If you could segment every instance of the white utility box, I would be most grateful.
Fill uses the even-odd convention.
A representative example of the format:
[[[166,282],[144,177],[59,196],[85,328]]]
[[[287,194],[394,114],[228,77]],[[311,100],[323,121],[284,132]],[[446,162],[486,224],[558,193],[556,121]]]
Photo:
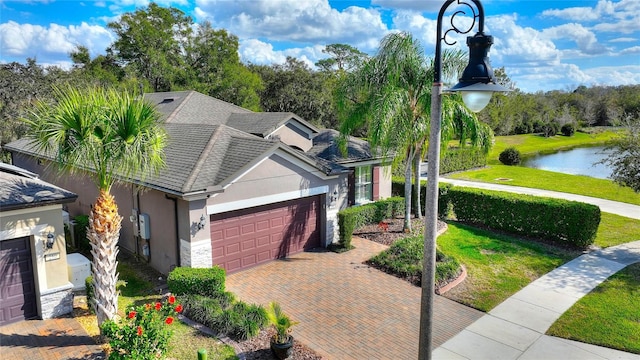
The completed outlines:
[[[85,279],[91,275],[91,266],[90,261],[86,257],[79,253],[72,253],[67,255],[68,279],[74,286],[73,290],[85,290]]]

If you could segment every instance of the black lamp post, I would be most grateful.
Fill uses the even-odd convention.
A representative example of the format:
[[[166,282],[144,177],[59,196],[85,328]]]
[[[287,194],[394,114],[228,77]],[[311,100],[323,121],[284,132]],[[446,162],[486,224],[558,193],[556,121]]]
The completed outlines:
[[[428,148],[428,158],[427,189],[425,205],[425,219],[424,258],[422,280],[419,346],[419,359],[431,359],[432,337],[433,303],[435,288],[436,240],[437,235],[438,185],[442,108],[442,81],[441,76],[442,66],[441,41],[451,45],[456,43],[447,41],[447,35],[451,32],[465,34],[470,32],[478,20],[478,32],[473,36],[467,37],[467,44],[470,50],[469,57],[469,63],[465,69],[457,85],[447,91],[461,92],[463,100],[469,109],[475,112],[482,110],[488,103],[493,92],[510,90],[496,83],[492,69],[489,63],[488,53],[490,47],[493,43],[493,37],[484,33],[484,9],[479,0],[447,0],[440,9],[437,20],[437,34],[434,64],[434,80],[432,91],[430,136]],[[460,29],[454,25],[455,15],[464,14],[465,10],[458,10],[451,17],[451,28],[442,35],[442,21],[445,10],[455,1],[459,5],[468,7],[473,15],[473,22],[468,29]],[[469,2],[475,4],[477,11],[471,6]]]

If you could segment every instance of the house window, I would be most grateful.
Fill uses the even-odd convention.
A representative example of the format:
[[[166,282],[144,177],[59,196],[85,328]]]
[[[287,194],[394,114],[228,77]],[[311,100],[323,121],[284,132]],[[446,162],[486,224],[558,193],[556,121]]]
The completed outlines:
[[[366,166],[355,167],[355,200],[356,204],[360,204],[368,202],[373,200],[373,191],[372,172],[372,168],[371,164]]]

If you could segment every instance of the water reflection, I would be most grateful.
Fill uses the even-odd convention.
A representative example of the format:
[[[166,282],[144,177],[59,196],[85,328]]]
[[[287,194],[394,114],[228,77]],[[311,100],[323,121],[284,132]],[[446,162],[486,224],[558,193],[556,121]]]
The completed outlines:
[[[607,179],[612,173],[611,169],[605,165],[596,163],[605,158],[611,153],[611,150],[605,150],[604,146],[596,147],[576,148],[551,154],[539,155],[524,159],[521,166],[575,175],[584,175],[598,178]]]

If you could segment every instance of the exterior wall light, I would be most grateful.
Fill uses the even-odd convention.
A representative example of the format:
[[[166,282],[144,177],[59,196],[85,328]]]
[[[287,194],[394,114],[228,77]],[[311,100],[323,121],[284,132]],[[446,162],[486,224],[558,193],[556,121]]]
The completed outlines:
[[[204,229],[205,227],[205,223],[206,219],[204,215],[201,215],[200,221],[197,224],[197,229],[200,230]]]
[[[46,237],[45,243],[46,249],[52,249],[55,241],[55,235],[51,232],[49,232]]]

